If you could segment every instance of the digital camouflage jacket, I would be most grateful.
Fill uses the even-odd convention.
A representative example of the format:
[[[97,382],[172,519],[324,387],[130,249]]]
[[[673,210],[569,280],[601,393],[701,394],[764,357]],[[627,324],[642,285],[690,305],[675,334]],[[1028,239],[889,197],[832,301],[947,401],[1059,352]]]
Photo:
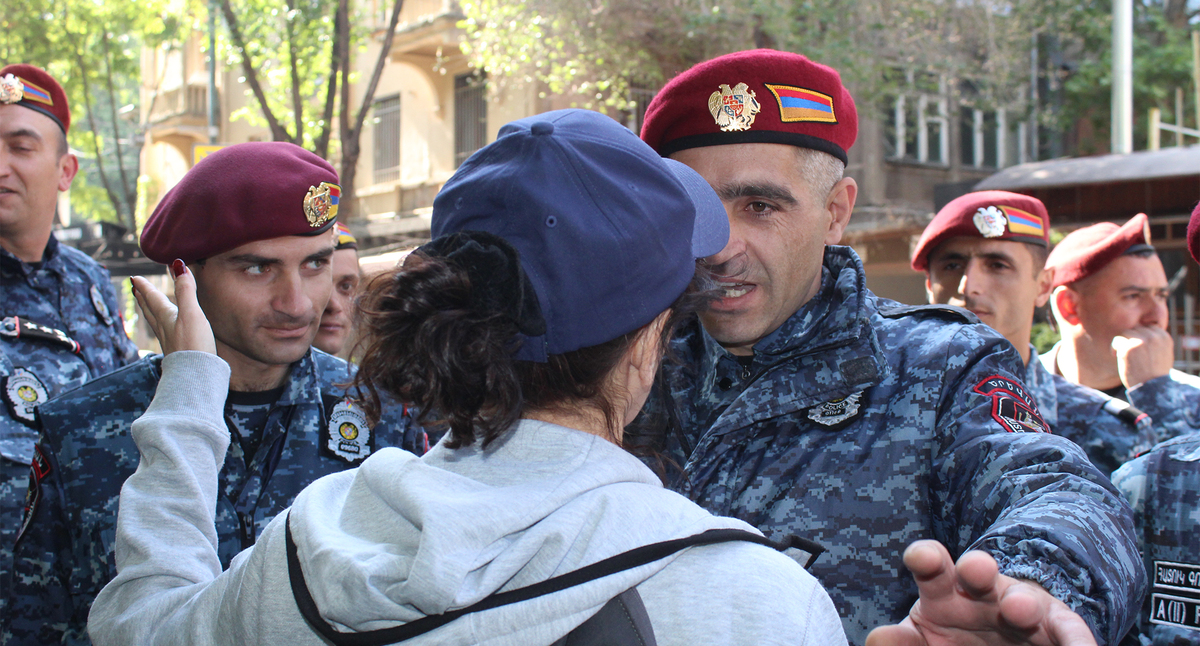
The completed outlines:
[[[870,629],[902,620],[917,597],[917,587],[902,563],[903,550],[915,539],[939,539],[955,558],[969,549],[983,549],[995,557],[1003,574],[1036,581],[1082,615],[1103,645],[1117,642],[1130,625],[1146,584],[1127,504],[1077,445],[1049,433],[1020,377],[1023,366],[1011,343],[961,309],[941,306],[903,306],[867,291],[861,262],[849,247],[828,247],[820,293],[756,346],[752,364],[744,367],[695,324],[675,342],[683,365],[661,374],[675,407],[649,406],[633,435],[666,419],[666,456],[685,466],[674,487],[715,513],[745,519],[776,541],[799,535],[827,547],[810,569],[834,598],[851,643],[862,644]]]
[[[1157,440],[1157,432],[1150,416],[1124,402],[1093,389],[1073,383],[1058,375],[1050,374],[1034,352],[1025,370],[1025,382],[1037,402],[1041,414],[1054,433],[1071,440],[1083,448],[1094,465],[1106,476],[1139,453],[1149,449]]]
[[[1134,510],[1135,525],[1151,587],[1133,630],[1125,643],[1162,646],[1182,646],[1200,643],[1200,433],[1192,433],[1159,444],[1150,452],[1126,464],[1113,474],[1113,482],[1125,496]]]
[[[159,379],[161,356],[155,355],[74,390],[41,407],[42,434],[36,451],[27,510],[16,546],[14,592],[10,605],[9,644],[87,643],[86,624],[91,601],[116,574],[113,549],[120,487],[138,465],[140,456],[130,434],[131,425],[151,403]],[[394,445],[419,454],[426,449],[425,435],[402,406],[390,407],[379,425],[368,427],[359,407],[345,399],[343,384],[349,377],[347,362],[314,349],[292,367],[280,397],[270,411],[255,455],[244,455],[238,441],[231,442],[220,476],[215,539],[223,568],[238,553],[254,543],[259,533],[303,488],[320,477],[356,466],[375,449]]]
[[[125,333],[109,272],[85,254],[60,242],[51,234],[40,263],[29,264],[0,248],[0,399],[4,399],[0,417],[0,617],[7,614],[5,604],[11,588],[12,547],[20,521],[36,436],[35,406],[137,359],[137,348]]]

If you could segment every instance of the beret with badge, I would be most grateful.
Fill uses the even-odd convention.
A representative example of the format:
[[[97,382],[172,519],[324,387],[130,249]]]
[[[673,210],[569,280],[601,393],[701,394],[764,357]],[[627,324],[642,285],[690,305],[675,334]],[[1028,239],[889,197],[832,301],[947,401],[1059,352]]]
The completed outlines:
[[[178,258],[190,264],[256,241],[294,235],[316,235],[330,230],[335,223],[340,195],[337,173],[329,163],[313,153],[293,144],[284,142],[251,142],[230,146],[209,154],[185,174],[181,181],[164,196],[145,225],[140,240],[143,253],[155,262],[167,264]]]
[[[70,121],[69,107],[65,93],[61,85],[44,70],[28,64],[11,64],[0,69],[0,104],[14,104],[34,110],[52,119],[65,133],[69,131]]]
[[[1152,250],[1147,215],[1138,214],[1123,225],[1105,222],[1076,230],[1063,238],[1049,255],[1046,266],[1055,270],[1053,288],[1074,283],[1099,271],[1118,257],[1144,250]]]
[[[1188,246],[1191,256],[1198,262],[1200,262],[1200,203],[1194,209],[1191,216],[1187,230],[1187,236]]]
[[[854,102],[836,70],[797,54],[767,49],[757,49],[728,54],[697,65],[669,81],[648,106],[641,134],[642,139],[664,157],[683,149],[741,143],[776,143],[818,150],[827,153],[847,163],[847,153],[857,137],[858,119]]]
[[[1041,201],[1031,196],[1004,191],[993,190],[968,193],[953,200],[941,208],[921,235],[913,254],[911,265],[915,271],[926,271],[930,254],[945,240],[957,237],[981,237],[986,239],[1009,240],[1049,247],[1050,222],[1048,212]]]

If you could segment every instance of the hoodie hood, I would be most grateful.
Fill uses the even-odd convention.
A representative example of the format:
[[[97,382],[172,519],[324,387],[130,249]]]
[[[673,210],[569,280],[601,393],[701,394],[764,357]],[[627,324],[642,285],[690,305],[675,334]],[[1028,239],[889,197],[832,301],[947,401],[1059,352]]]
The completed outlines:
[[[497,592],[524,587],[642,545],[687,536],[716,528],[750,529],[739,520],[713,517],[677,494],[664,490],[656,476],[635,457],[601,437],[543,422],[524,419],[485,450],[478,445],[454,450],[439,444],[421,459],[398,449],[380,450],[356,470],[324,478],[306,489],[295,501],[290,520],[306,580],[322,616],[340,630],[373,631],[471,605]],[[467,616],[427,634],[434,642],[448,638],[447,630],[483,644],[489,636],[526,631],[561,634],[578,624],[615,595],[644,581],[674,560],[670,557],[543,597]]]

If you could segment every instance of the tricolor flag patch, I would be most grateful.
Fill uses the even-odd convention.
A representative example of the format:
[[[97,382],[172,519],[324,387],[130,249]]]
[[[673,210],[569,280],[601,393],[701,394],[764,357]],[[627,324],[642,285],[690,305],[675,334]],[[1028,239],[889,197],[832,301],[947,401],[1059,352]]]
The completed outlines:
[[[1000,209],[1004,211],[1008,221],[1008,228],[1011,233],[1021,235],[1025,235],[1037,237],[1044,237],[1044,224],[1041,217],[1011,206],[1001,206]]]
[[[47,91],[33,84],[26,80],[21,79],[24,87],[24,99],[39,102],[53,107],[53,100]]]
[[[832,98],[828,95],[811,90],[792,86],[765,84],[768,89],[775,95],[780,107],[780,117],[782,122],[814,122],[837,123]]]

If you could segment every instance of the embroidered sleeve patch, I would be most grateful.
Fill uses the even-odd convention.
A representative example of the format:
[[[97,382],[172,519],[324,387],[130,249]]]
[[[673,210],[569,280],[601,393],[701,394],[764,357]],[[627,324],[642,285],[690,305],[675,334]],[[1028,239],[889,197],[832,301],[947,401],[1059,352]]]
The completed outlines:
[[[993,375],[984,379],[973,388],[974,392],[992,398],[992,418],[1007,432],[1050,432],[1049,427],[1037,412],[1036,404],[1021,385],[1012,379],[997,375]]]
[[[1155,561],[1153,575],[1149,619],[1151,623],[1172,626],[1200,632],[1200,565],[1162,561]]]

